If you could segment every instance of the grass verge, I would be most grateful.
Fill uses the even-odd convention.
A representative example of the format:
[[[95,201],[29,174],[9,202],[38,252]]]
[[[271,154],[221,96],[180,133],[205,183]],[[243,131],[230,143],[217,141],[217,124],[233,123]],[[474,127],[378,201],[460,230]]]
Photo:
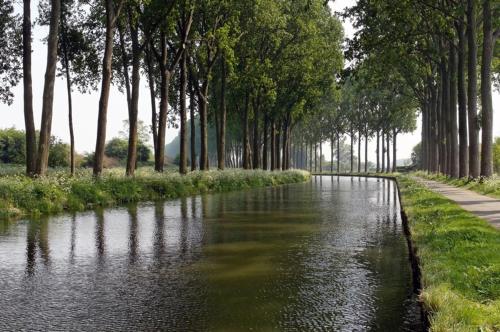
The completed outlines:
[[[458,187],[474,191],[481,194],[496,198],[500,198],[500,178],[496,175],[490,178],[484,179],[486,178],[474,179],[463,178],[455,179],[443,174],[429,173],[423,171],[413,172],[412,174],[419,177],[440,182],[449,184]]]
[[[425,188],[407,176],[399,175],[398,180],[403,206],[408,218],[412,241],[417,250],[421,271],[422,292],[421,299],[429,315],[431,331],[500,331],[500,233],[485,221],[470,214],[451,201]]]
[[[255,170],[250,171],[238,170],[192,172],[183,176],[173,172],[164,174],[143,171],[134,177],[124,177],[116,172],[108,173],[97,180],[87,172],[82,172],[73,177],[69,177],[67,173],[56,172],[44,178],[34,179],[20,175],[0,176],[0,218],[17,218],[25,216],[35,217],[46,214],[57,213],[65,210],[76,211],[97,207],[103,207],[134,202],[159,200],[212,192],[221,192],[293,183],[304,182],[310,178],[310,174],[306,172],[297,170],[274,172]]]

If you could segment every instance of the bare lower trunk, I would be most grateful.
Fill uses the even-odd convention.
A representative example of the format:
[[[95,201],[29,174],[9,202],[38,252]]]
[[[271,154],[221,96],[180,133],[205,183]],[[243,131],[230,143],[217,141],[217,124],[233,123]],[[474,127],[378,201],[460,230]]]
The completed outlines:
[[[75,147],[74,136],[73,119],[72,96],[71,78],[69,65],[69,60],[67,46],[67,40],[66,36],[65,25],[63,24],[62,38],[63,60],[63,64],[65,68],[66,82],[67,91],[68,107],[68,122],[70,137],[70,171],[71,175],[74,175],[75,169]]]
[[[150,95],[151,111],[151,128],[153,139],[153,151],[157,152],[158,138],[157,116],[156,103],[156,99],[155,80],[153,71],[151,50],[148,46],[145,50],[146,57],[145,57],[147,69],[148,83]]]
[[[397,154],[397,133],[394,129],[393,134],[393,147],[392,145],[393,151],[393,162],[392,171],[395,172],[397,171]]]
[[[103,55],[102,81],[100,98],[99,103],[98,120],[97,137],[96,142],[95,157],[93,171],[94,176],[98,176],[102,173],[106,135],[107,115],[110,88],[112,71],[112,62],[113,42],[115,26],[115,14],[113,0],[106,0],[106,34],[104,56]]]
[[[382,129],[381,138],[381,171],[382,173],[385,172],[385,135],[383,130]]]
[[[51,135],[52,118],[53,110],[54,87],[55,81],[57,62],[57,55],[59,28],[59,23],[61,12],[61,4],[60,0],[51,0],[50,28],[49,29],[47,53],[47,62],[44,85],[42,108],[42,117],[40,129],[40,134],[37,157],[36,174],[41,175],[45,175],[48,167],[49,147]]]
[[[492,21],[491,4],[490,0],[484,0],[483,5],[483,51],[481,69],[481,95],[482,115],[481,119],[482,127],[481,169],[481,176],[488,177],[493,176],[493,135],[493,110],[491,84],[491,68],[493,53],[493,38]]]
[[[365,157],[364,172],[367,173],[368,171],[368,136],[369,135],[365,134]]]
[[[132,67],[131,98],[129,114],[129,129],[128,150],[126,166],[126,176],[133,176],[137,165],[138,125],[138,107],[140,83],[140,61],[141,53],[138,34],[138,29],[133,22],[132,14],[129,10],[129,17],[130,31],[132,42]]]
[[[226,59],[222,58],[221,63],[221,85],[220,108],[220,116],[219,133],[218,156],[218,167],[220,170],[224,170],[225,158],[225,150],[226,146],[225,142],[226,130],[226,112],[227,114],[225,97],[226,91],[226,75],[225,60]]]
[[[160,74],[161,79],[160,88],[160,101],[158,123],[158,127],[157,148],[155,152],[155,171],[159,172],[163,172],[165,155],[165,138],[167,122],[169,95],[169,91],[171,74],[167,67],[168,63],[168,54],[167,43],[165,35],[161,34],[160,40],[161,44]]]
[[[376,173],[379,173],[380,171],[380,132],[381,131],[377,130],[376,139]]]
[[[274,120],[272,120],[271,123],[271,135],[270,139],[271,145],[271,153],[270,151],[271,157],[271,170],[275,170],[276,168],[276,129]]]
[[[250,163],[249,144],[250,146],[249,139],[249,121],[248,117],[249,105],[249,99],[248,92],[245,97],[245,101],[243,119],[243,168],[246,169],[250,169]]]
[[[208,79],[203,83],[202,90],[199,94],[198,99],[200,103],[199,114],[200,112],[200,170],[209,170],[208,149],[208,105],[207,101],[208,95]]]
[[[262,166],[263,170],[268,170],[269,167],[268,162],[268,145],[269,139],[268,141],[269,122],[269,118],[266,114],[264,121],[264,125],[263,142],[262,164]]]
[[[196,171],[196,129],[195,108],[195,94],[194,89],[192,86],[192,82],[193,81],[189,80],[190,102],[190,153],[191,171]]]
[[[361,171],[361,132],[358,131],[358,155],[357,172],[360,173]]]
[[[387,162],[387,166],[386,164],[387,170],[385,170],[389,173],[391,169],[390,156],[390,137],[388,132],[386,135],[386,142]]]
[[[450,167],[449,174],[455,178],[459,178],[459,149],[458,138],[457,115],[457,66],[455,45],[451,42],[449,55],[450,79],[450,115],[449,117],[450,121],[450,125],[449,132],[452,139],[447,143],[451,146]]]
[[[180,150],[179,171],[182,175],[187,173],[187,119],[186,101],[187,79],[187,63],[186,52],[183,53],[180,65]]]
[[[31,67],[32,69],[31,52],[32,52],[31,45],[31,0],[24,0],[23,3],[23,82],[24,104],[24,116],[26,140],[26,173],[29,175],[33,175],[36,169],[36,134],[34,122],[33,109],[32,78]]]
[[[468,92],[467,96],[468,100],[468,114],[469,136],[469,176],[476,179],[480,174],[479,143],[478,139],[479,133],[479,123],[477,113],[477,46],[476,27],[475,0],[467,0],[467,26],[468,48]]]
[[[340,137],[338,133],[337,134],[337,173],[339,173],[341,172],[340,165]]]
[[[467,177],[469,173],[468,148],[468,139],[467,116],[467,101],[465,81],[465,58],[466,52],[464,23],[459,21],[457,28],[459,40],[458,47],[458,91],[458,105],[459,139],[459,178]]]
[[[351,128],[350,137],[350,172],[352,173],[354,169],[354,133]]]
[[[260,160],[259,155],[260,157],[259,145],[260,147],[259,140],[259,118],[258,105],[254,105],[253,137],[253,169],[255,169],[259,168]]]

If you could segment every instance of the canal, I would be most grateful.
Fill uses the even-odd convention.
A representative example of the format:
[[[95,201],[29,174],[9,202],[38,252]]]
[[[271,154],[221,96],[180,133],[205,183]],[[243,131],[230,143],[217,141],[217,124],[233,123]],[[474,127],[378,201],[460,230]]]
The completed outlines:
[[[186,331],[421,331],[420,311],[412,285],[412,277],[395,184],[391,180],[350,177],[316,176],[308,183],[211,195],[50,217],[35,221],[0,222],[0,330],[138,331],[143,330]]]

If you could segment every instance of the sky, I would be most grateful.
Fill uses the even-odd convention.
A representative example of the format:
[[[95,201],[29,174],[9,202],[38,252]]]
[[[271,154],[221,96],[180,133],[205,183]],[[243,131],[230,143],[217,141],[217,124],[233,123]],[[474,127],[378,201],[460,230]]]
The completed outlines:
[[[73,115],[75,131],[75,140],[76,150],[81,153],[93,151],[95,147],[95,140],[97,128],[97,121],[99,90],[89,94],[82,94],[73,90]],[[40,125],[42,98],[47,51],[47,47],[41,40],[47,36],[48,29],[38,26],[33,31],[33,52],[32,56],[33,68],[32,72],[33,80],[33,97],[35,121],[35,125],[38,129]],[[55,84],[52,134],[64,140],[69,142],[69,131],[68,127],[66,83],[63,78],[57,78]],[[112,86],[109,102],[107,132],[107,139],[118,136],[123,127],[123,120],[127,120],[128,114],[125,95],[119,92],[117,88]],[[20,129],[24,129],[23,101],[23,91],[22,82],[12,90],[15,96],[13,104],[9,106],[4,104],[0,104],[0,128],[14,127]],[[413,133],[398,136],[397,159],[403,159],[410,158],[412,149],[420,140],[420,118],[417,130]],[[142,76],[139,104],[139,118],[146,123],[150,123],[151,115],[151,107],[149,99],[149,92],[146,79]],[[353,5],[356,0],[335,0],[331,5],[334,11],[341,11],[345,8]],[[494,90],[493,104],[495,120],[500,116],[500,94]],[[178,129],[168,128],[166,135],[166,143],[174,139],[177,134]],[[349,22],[343,22],[346,37],[351,37],[355,31]],[[375,142],[371,141],[369,145],[369,161],[375,160]],[[494,121],[494,136],[500,136],[500,121]],[[37,6],[32,6],[32,18],[38,17]],[[329,150],[329,145],[325,144],[324,151],[329,151],[325,154],[326,159],[330,159]],[[22,3],[16,2],[17,6],[16,11],[22,12]]]

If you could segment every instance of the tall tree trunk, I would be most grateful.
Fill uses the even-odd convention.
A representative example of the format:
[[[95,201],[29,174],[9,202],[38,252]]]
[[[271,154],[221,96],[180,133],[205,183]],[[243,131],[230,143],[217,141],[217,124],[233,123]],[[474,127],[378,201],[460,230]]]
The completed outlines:
[[[140,65],[141,49],[139,43],[138,28],[135,24],[130,9],[129,12],[129,21],[132,44],[132,67],[131,98],[129,114],[129,127],[128,150],[126,166],[126,176],[133,176],[137,165],[138,125],[138,107],[140,83]]]
[[[458,105],[459,113],[458,117],[459,125],[459,178],[467,177],[469,173],[468,146],[467,110],[467,101],[465,77],[465,73],[466,69],[465,65],[466,47],[464,23],[461,20],[457,25],[458,41],[458,96]]]
[[[427,100],[421,103],[422,116],[422,120],[421,143],[421,157],[420,164],[415,166],[419,167],[417,168],[421,170],[427,169],[426,168],[427,163],[428,141],[428,126],[427,128],[428,120],[428,105]]]
[[[393,130],[393,147],[392,145],[393,151],[393,161],[392,172],[396,172],[397,170],[397,134],[396,130]]]
[[[358,131],[358,155],[357,172],[360,173],[361,171],[361,133],[362,132]]]
[[[448,74],[446,68],[444,55],[441,60],[441,98],[440,121],[439,120],[440,128],[440,172],[444,174],[448,174],[448,170],[447,137],[447,118],[449,110],[449,85]]]
[[[243,118],[244,116],[243,123],[243,168],[246,169],[250,169],[250,158],[249,147],[250,149],[249,136],[249,96],[246,92],[245,99],[244,111]]]
[[[160,100],[158,122],[158,129],[157,148],[155,152],[155,171],[159,172],[163,172],[165,155],[165,138],[167,122],[169,95],[171,73],[168,69],[168,53],[166,37],[162,32],[160,37],[161,49],[160,61],[159,65],[160,69]]]
[[[436,173],[439,171],[440,156],[439,155],[439,121],[440,98],[440,94],[438,91],[437,87],[433,85],[431,89],[431,101],[432,105],[431,107],[432,111],[431,116],[431,133],[432,138],[431,159],[431,172]]]
[[[196,171],[196,130],[195,107],[196,100],[194,89],[192,85],[192,81],[190,78],[188,81],[189,86],[190,98],[190,153],[191,171]]]
[[[180,150],[179,171],[182,175],[187,173],[187,119],[186,101],[187,79],[187,56],[186,52],[183,52],[180,64],[180,129]]]
[[[224,170],[225,158],[225,154],[226,142],[225,143],[226,136],[226,119],[227,113],[225,97],[226,93],[226,68],[225,59],[223,56],[221,59],[221,77],[220,114],[219,134],[218,155],[218,167],[220,170]]]
[[[330,150],[331,154],[331,162],[330,171],[333,175],[334,168],[333,166],[334,164],[334,135],[332,132],[331,141],[331,146]]]
[[[387,166],[387,173],[389,173],[391,169],[390,156],[390,137],[389,133],[386,133],[386,141],[387,163],[386,168]]]
[[[197,99],[201,102],[199,110],[200,116],[200,164],[200,170],[209,170],[208,147],[208,100],[207,102],[209,86],[208,85],[208,78],[203,82],[201,90]]]
[[[381,136],[381,172],[384,173],[385,171],[385,134],[383,130],[382,129]]]
[[[128,110],[129,114],[131,111],[131,92],[129,72],[129,62],[125,45],[124,33],[123,28],[118,20],[117,26],[118,34],[119,34],[120,46],[122,65],[122,74],[124,79]]]
[[[282,156],[281,165],[282,170],[287,170],[288,168],[289,154],[288,155],[289,139],[289,127],[288,118],[283,121],[282,152]]]
[[[62,16],[62,39],[63,59],[63,63],[65,71],[66,79],[67,94],[68,104],[68,122],[70,137],[70,172],[73,177],[75,170],[75,142],[74,137],[73,118],[72,95],[71,79],[70,70],[70,66],[68,53],[67,46],[66,27],[64,23],[64,19]]]
[[[467,0],[467,26],[468,48],[468,92],[467,96],[468,100],[468,114],[469,136],[469,176],[473,178],[479,177],[480,173],[480,169],[479,142],[478,138],[479,134],[479,123],[477,113],[477,48],[476,25],[476,0]]]
[[[258,111],[259,106],[258,103],[254,103],[254,107],[253,136],[253,169],[258,169],[260,165],[260,152],[259,133],[259,109]]]
[[[273,172],[276,168],[276,129],[274,120],[271,120],[271,138],[270,136],[271,148],[270,146],[271,152],[270,151],[271,156],[271,169]]]
[[[449,75],[450,79],[450,106],[449,110],[450,114],[449,118],[451,123],[450,124],[449,132],[451,137],[449,144],[451,148],[450,164],[450,175],[454,178],[459,178],[459,151],[458,138],[457,115],[457,65],[456,52],[454,43],[450,42],[449,51],[449,65],[450,71]]]
[[[31,0],[23,0],[23,82],[24,104],[24,114],[26,143],[26,171],[27,175],[33,175],[36,169],[36,134],[34,122],[33,107],[32,80],[32,75],[31,70],[32,66],[31,51],[32,53],[31,42]]]
[[[351,127],[350,136],[350,172],[352,173],[354,169],[354,133]]]
[[[379,173],[380,171],[380,130],[377,130],[376,137],[376,173]]]
[[[103,59],[101,92],[100,95],[98,117],[97,135],[96,142],[95,157],[93,171],[94,176],[98,176],[102,174],[106,135],[107,115],[110,87],[112,75],[112,63],[113,43],[116,18],[113,0],[106,0],[105,4],[106,8],[106,28],[105,47]]]
[[[340,136],[338,132],[337,133],[337,165],[337,172],[339,175],[341,171],[340,166]]]
[[[482,138],[481,161],[481,176],[488,177],[493,175],[493,118],[492,92],[491,89],[491,68],[493,53],[493,38],[491,0],[484,0],[483,5],[483,46],[481,70],[481,95],[482,115],[481,119],[482,125]]]
[[[49,149],[51,134],[53,108],[54,88],[57,63],[57,56],[59,28],[59,22],[61,14],[61,0],[51,0],[51,6],[50,23],[48,39],[47,56],[47,62],[45,76],[42,107],[42,117],[40,129],[40,134],[37,157],[36,174],[45,176],[48,166]]]
[[[158,138],[157,113],[156,106],[156,99],[155,80],[153,71],[152,60],[152,56],[150,47],[146,47],[145,50],[146,70],[147,68],[148,83],[150,95],[151,111],[151,128],[153,139],[153,151],[157,152]]]
[[[318,164],[318,160],[317,151],[318,147],[317,146],[317,142],[315,142],[314,145],[314,169],[315,173],[317,172]]]
[[[281,169],[281,154],[280,150],[281,132],[282,131],[278,130],[276,136],[276,169],[279,170]]]
[[[269,123],[269,119],[268,115],[265,115],[264,122],[263,144],[262,164],[262,168],[267,171],[269,167],[268,162],[268,148],[269,150],[268,144],[269,140],[268,139]]]
[[[321,174],[322,172],[322,161],[323,159],[322,142],[320,139],[319,144],[319,152],[320,150],[319,157],[319,170]]]
[[[365,157],[364,172],[367,173],[368,171],[368,135],[369,134],[365,133]]]

